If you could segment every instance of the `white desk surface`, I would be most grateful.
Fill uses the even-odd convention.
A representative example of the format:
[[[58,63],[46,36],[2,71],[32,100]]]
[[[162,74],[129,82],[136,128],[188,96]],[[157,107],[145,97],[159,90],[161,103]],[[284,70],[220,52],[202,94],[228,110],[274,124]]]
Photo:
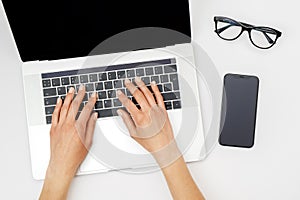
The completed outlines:
[[[208,200],[237,200],[300,199],[300,125],[300,89],[300,67],[299,63],[300,33],[299,18],[300,20],[299,4],[297,0],[276,1],[272,0],[254,0],[250,1],[236,0],[191,0],[193,29],[194,40],[201,44],[213,60],[220,74],[231,72],[257,75],[261,80],[255,145],[253,149],[249,150],[222,147],[218,144],[207,160],[189,165],[192,175]],[[21,64],[17,60],[17,53],[1,8],[0,13],[0,75],[1,91],[0,132],[1,136],[0,143],[0,199],[37,199],[39,195],[43,182],[32,180],[29,156],[29,151],[25,113],[21,69]],[[116,172],[76,177],[72,185],[69,195],[69,199],[150,199],[171,199],[167,186],[160,172],[141,175],[133,175]],[[266,25],[280,29],[284,33],[276,45],[270,50],[264,51],[254,48],[250,42],[246,34],[234,42],[226,42],[215,36],[213,18],[216,14],[226,16],[257,25]]]

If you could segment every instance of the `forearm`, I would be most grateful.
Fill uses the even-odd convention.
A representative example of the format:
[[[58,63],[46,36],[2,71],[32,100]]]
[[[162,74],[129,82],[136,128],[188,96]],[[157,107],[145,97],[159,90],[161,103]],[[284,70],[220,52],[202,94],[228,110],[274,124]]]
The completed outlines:
[[[204,198],[194,181],[182,157],[179,158],[179,159],[170,165],[162,169],[162,171],[164,175],[171,193],[173,197],[173,199],[178,200],[184,199],[189,200],[203,200]]]
[[[41,194],[39,199],[42,200],[65,200],[67,197],[68,192],[71,182],[73,178],[73,175],[65,173],[57,172],[55,170],[51,170],[51,168],[48,168],[46,176]]]

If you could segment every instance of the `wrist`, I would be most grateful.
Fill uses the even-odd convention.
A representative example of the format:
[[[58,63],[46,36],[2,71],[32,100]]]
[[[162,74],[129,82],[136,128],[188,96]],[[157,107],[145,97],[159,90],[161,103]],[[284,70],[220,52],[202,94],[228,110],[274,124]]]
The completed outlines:
[[[50,163],[47,170],[46,175],[46,179],[57,180],[61,181],[61,182],[66,184],[72,181],[72,180],[76,173],[76,170],[67,170],[62,167],[57,167],[57,165],[53,164]]]
[[[56,169],[50,165],[49,165],[47,170],[43,188],[40,196],[40,200],[57,199],[66,199],[68,190],[71,184],[71,182],[73,178],[69,173],[63,173]]]
[[[180,158],[182,157],[182,155],[175,141],[176,140],[173,140],[167,145],[163,148],[157,151],[153,152],[152,151],[152,155],[160,167],[162,169],[167,167],[171,165],[175,162]]]

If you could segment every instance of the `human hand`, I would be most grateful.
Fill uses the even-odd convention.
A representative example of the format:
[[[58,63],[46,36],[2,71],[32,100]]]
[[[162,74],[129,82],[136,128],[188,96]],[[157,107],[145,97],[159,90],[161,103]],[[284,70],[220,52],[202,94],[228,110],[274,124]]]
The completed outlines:
[[[132,138],[135,140],[154,156],[155,159],[161,164],[166,161],[165,156],[168,155],[173,155],[178,157],[179,151],[175,142],[173,132],[164,103],[163,98],[155,82],[151,82],[151,88],[154,93],[154,97],[153,95],[141,79],[138,76],[135,80],[138,88],[132,83],[128,80],[125,80],[125,84],[128,89],[141,107],[139,110],[131,100],[129,100],[121,91],[117,91],[118,97],[121,102],[126,108],[130,114],[130,116],[126,111],[119,109],[118,113],[122,118]],[[168,149],[162,153],[158,153],[164,149]],[[149,130],[153,130],[153,132],[149,134]],[[168,160],[171,161],[169,157]]]
[[[82,101],[85,95],[85,88],[82,84],[79,89],[78,93],[75,99],[73,101],[74,95],[74,88],[70,89],[63,103],[61,99],[58,99],[57,104],[52,116],[52,125],[50,133],[50,140],[51,156],[47,172],[55,175],[59,174],[59,176],[71,178],[75,175],[79,166],[85,158],[92,143],[95,126],[97,119],[97,113],[91,114],[97,98],[96,92],[93,94],[86,105],[83,109],[78,119],[75,119]]]

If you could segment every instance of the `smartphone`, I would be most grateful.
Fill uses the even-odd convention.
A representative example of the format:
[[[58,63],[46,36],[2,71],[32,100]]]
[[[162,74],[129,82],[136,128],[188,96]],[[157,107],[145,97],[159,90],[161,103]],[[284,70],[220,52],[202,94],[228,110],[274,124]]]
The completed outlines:
[[[256,118],[257,112],[257,104],[259,85],[259,81],[258,77],[254,76],[243,75],[237,74],[226,74],[224,77],[224,90],[222,102],[221,120],[219,142],[222,146],[227,146],[249,148],[253,147],[254,143],[255,133]]]

